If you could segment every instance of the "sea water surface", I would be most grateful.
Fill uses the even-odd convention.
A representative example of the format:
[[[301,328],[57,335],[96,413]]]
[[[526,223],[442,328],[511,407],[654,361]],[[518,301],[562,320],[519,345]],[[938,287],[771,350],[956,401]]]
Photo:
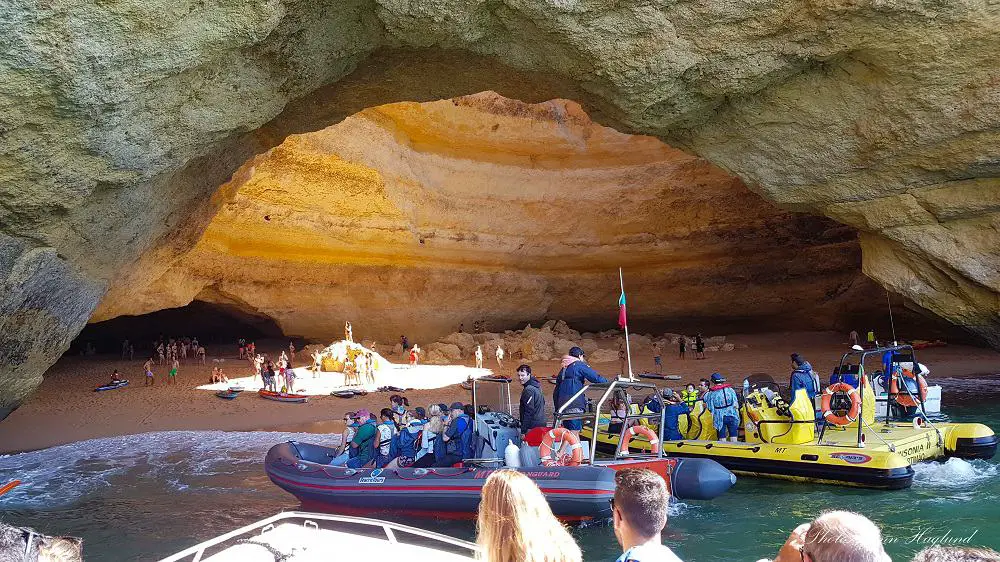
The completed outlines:
[[[157,432],[153,433],[92,440],[0,458],[0,484],[17,478],[25,483],[0,499],[0,517],[4,522],[32,526],[44,533],[82,536],[87,560],[157,560],[193,544],[273,514],[299,507],[296,499],[270,483],[261,466],[264,455],[272,444],[291,439],[323,443],[323,435],[273,432]],[[996,460],[968,462],[954,458],[946,462],[917,464],[915,482],[910,490],[887,492],[744,478],[727,494],[711,502],[674,503],[664,540],[685,561],[750,561],[772,557],[794,527],[827,509],[847,509],[862,512],[882,525],[889,553],[899,562],[930,543],[956,540],[1000,549],[1000,472]],[[1000,375],[985,379],[936,379],[944,388],[945,415],[955,421],[979,421],[1000,430]],[[609,523],[599,522],[572,529],[588,561],[614,560],[620,553]],[[470,539],[475,535],[471,523],[395,518],[404,523]]]

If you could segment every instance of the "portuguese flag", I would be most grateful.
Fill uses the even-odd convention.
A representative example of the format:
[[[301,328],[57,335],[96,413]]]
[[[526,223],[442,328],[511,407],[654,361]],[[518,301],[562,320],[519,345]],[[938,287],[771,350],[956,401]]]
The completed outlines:
[[[624,291],[622,291],[619,301],[619,312],[618,323],[620,327],[624,329],[627,323],[626,318],[626,299]]]

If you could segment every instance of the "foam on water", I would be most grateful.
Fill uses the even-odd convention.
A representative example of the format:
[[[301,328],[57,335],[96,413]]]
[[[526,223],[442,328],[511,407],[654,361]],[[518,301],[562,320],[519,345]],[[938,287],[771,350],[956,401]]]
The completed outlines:
[[[163,482],[168,488],[179,491],[187,489],[196,480],[199,488],[210,487],[212,476],[233,474],[238,471],[246,472],[248,465],[260,464],[267,450],[276,443],[291,440],[301,440],[322,444],[330,442],[330,437],[320,434],[267,432],[170,431],[88,440],[31,452],[0,457],[0,481],[21,480],[22,484],[4,496],[4,508],[49,508],[71,504],[104,487],[127,486],[130,481],[151,479]]]
[[[998,465],[982,460],[967,461],[959,458],[950,458],[944,462],[924,462],[913,465],[915,473],[913,483],[914,488],[941,490],[968,491],[975,487],[996,479],[1000,470]]]

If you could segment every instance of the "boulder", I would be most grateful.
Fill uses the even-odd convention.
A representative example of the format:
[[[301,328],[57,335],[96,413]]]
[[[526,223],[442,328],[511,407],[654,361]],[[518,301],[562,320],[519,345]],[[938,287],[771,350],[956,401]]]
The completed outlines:
[[[592,364],[618,362],[618,353],[616,350],[606,349],[597,349],[592,353],[588,353],[587,356],[588,363]]]
[[[594,339],[590,338],[583,338],[577,342],[577,345],[583,349],[588,356],[599,349],[599,345]]]
[[[472,334],[461,332],[456,332],[446,336],[440,340],[442,342],[456,345],[460,349],[462,357],[467,357],[473,355],[477,344]]]
[[[456,344],[441,342],[436,342],[429,345],[426,350],[428,363],[430,362],[432,355],[436,357],[441,357],[448,361],[459,361],[463,356],[461,349]]]
[[[734,351],[736,348],[735,344],[731,343],[724,343],[720,348],[721,351],[727,352]]]

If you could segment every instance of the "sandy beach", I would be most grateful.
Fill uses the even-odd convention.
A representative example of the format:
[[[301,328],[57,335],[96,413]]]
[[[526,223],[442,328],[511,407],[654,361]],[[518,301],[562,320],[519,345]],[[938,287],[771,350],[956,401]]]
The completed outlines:
[[[350,399],[314,395],[306,404],[276,403],[247,392],[232,402],[216,398],[213,391],[196,388],[207,385],[213,366],[222,365],[230,377],[249,375],[247,363],[238,359],[235,346],[209,346],[206,366],[189,359],[180,366],[177,386],[166,386],[166,366],[158,366],[156,386],[144,388],[141,370],[143,359],[123,360],[114,355],[65,356],[46,373],[42,386],[25,403],[0,424],[0,453],[31,450],[92,438],[168,430],[212,430],[239,431],[265,429],[290,429],[313,432],[338,431],[343,413],[364,407],[375,411],[388,405],[389,393],[376,393]],[[847,347],[845,335],[828,332],[794,332],[727,336],[727,342],[738,344],[735,351],[709,353],[706,360],[694,360],[690,350],[686,360],[678,360],[675,350],[664,350],[663,373],[683,375],[682,382],[665,383],[675,388],[719,370],[733,383],[752,373],[767,373],[785,385],[790,371],[788,354],[796,351],[807,358],[825,380]],[[1000,374],[1000,352],[971,346],[953,345],[920,351],[917,358],[931,368],[933,378]],[[411,390],[405,393],[413,406],[471,400],[471,392],[456,384],[436,389]],[[92,388],[110,380],[111,371],[117,368],[131,383],[124,389],[95,393]],[[632,349],[633,371],[654,370],[650,349]],[[559,361],[537,361],[530,364],[539,380],[557,374]],[[287,340],[258,342],[258,349],[276,356],[287,344]],[[618,373],[618,362],[592,364],[603,375]],[[512,378],[518,362],[514,357],[505,362],[502,374]],[[600,341],[601,348],[617,348],[615,338]],[[515,383],[512,390],[515,407],[520,386]],[[484,367],[495,368],[497,363],[489,358]],[[470,367],[475,363],[471,356],[461,364]],[[549,395],[552,387],[543,381],[543,390]],[[403,363],[403,357],[388,357],[392,362]],[[341,377],[333,372],[324,376]],[[414,376],[426,371],[414,370]],[[211,359],[225,359],[219,364]]]

